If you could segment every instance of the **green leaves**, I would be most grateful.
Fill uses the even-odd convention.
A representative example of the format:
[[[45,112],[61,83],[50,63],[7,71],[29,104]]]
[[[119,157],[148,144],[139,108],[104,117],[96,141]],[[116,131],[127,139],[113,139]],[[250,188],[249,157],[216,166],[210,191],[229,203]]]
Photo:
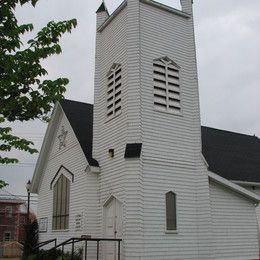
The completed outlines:
[[[26,121],[35,119],[48,120],[48,114],[51,110],[54,104],[62,98],[68,84],[69,80],[65,78],[60,78],[53,80],[43,78],[48,75],[47,70],[42,66],[41,62],[50,56],[60,54],[62,51],[59,41],[64,33],[71,32],[77,25],[76,19],[57,22],[51,21],[37,33],[35,38],[31,39],[26,43],[21,42],[21,36],[28,32],[33,31],[33,24],[25,24],[19,25],[14,13],[15,7],[19,5],[30,4],[34,7],[39,0],[0,0],[1,5],[0,12],[0,124],[5,122],[5,127],[0,127],[0,163],[17,163],[18,159],[1,156],[1,152],[9,152],[13,149],[16,149],[28,152],[32,154],[38,152],[33,147],[33,142],[27,140],[19,137],[12,134],[11,128],[6,126],[7,122],[20,121]],[[0,186],[5,184],[2,180]]]
[[[34,41],[30,42],[27,42],[31,44],[31,47],[50,46],[50,47],[54,45],[59,42],[60,37],[65,33],[67,32],[71,32],[72,28],[75,28],[77,24],[77,20],[75,19],[71,19],[73,20],[57,22],[52,21],[48,23],[46,27],[42,28],[42,29],[37,35]]]
[[[33,142],[27,140],[11,134],[11,130],[13,130],[9,127],[0,127],[0,151],[5,152],[10,152],[12,148],[14,148],[28,152],[32,154],[38,152],[37,150],[33,148]],[[17,163],[18,163],[18,160],[14,158],[2,157],[0,155],[0,164]]]
[[[25,32],[33,29],[33,25],[12,26],[13,32],[8,34],[12,36],[12,45],[7,47],[0,46],[0,110],[3,116],[10,122],[17,120],[23,121],[42,117],[51,110],[53,104],[62,98],[66,89],[65,86],[70,82],[66,79],[61,78],[54,80],[43,80],[42,77],[48,75],[47,71],[41,66],[41,61],[52,55],[60,54],[62,51],[59,41],[61,37],[64,33],[69,32],[77,26],[77,21],[74,19],[68,21],[56,22],[52,21],[38,33],[36,37],[28,41],[29,47],[21,51],[20,48],[20,35]],[[4,33],[0,25],[0,35]]]
[[[0,189],[5,188],[3,187],[8,186],[8,184],[2,180],[0,180]]]

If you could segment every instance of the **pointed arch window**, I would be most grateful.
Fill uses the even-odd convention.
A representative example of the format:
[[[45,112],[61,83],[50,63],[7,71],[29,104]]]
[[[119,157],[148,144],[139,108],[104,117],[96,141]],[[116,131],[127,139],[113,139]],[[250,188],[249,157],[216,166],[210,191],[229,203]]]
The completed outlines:
[[[68,229],[69,225],[69,209],[70,189],[70,179],[66,178],[62,173],[53,187],[53,214],[52,229],[55,230],[59,230]]]
[[[176,195],[174,192],[170,191],[165,194],[166,206],[166,230],[173,231],[177,230],[177,222],[176,205]]]
[[[164,57],[159,59],[154,60],[153,65],[153,74],[154,96],[154,108],[157,110],[177,114],[181,114],[181,102],[180,79],[179,75],[180,73],[180,67],[174,62],[167,57]]]
[[[114,64],[107,75],[107,118],[112,118],[117,115],[121,113],[121,109],[122,91],[122,69],[121,64]]]

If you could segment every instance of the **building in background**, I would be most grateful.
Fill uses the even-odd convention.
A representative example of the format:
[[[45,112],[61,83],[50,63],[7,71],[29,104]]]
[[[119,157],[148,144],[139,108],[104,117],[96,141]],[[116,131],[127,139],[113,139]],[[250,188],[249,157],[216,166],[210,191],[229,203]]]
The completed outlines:
[[[24,228],[24,224],[26,224],[27,218],[27,206],[26,202],[17,196],[10,193],[4,189],[0,189],[0,242],[7,242],[12,241],[23,242],[25,237]],[[30,219],[34,219],[35,215],[30,210]]]

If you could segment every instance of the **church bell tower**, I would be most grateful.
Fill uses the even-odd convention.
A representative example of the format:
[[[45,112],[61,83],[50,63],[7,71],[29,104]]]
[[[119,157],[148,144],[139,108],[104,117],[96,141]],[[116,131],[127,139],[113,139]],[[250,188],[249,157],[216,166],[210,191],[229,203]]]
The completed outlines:
[[[205,239],[209,220],[208,202],[201,202],[199,199],[209,195],[206,174],[202,174],[206,169],[201,160],[200,114],[192,6],[192,0],[181,0],[181,11],[152,0],[126,0],[110,15],[103,1],[97,12],[96,59],[95,69],[93,157],[98,160],[101,168],[99,179],[100,183],[101,223],[101,233],[106,234],[106,214],[109,198],[117,199],[121,214],[120,235],[123,239],[123,259],[145,259],[149,260],[172,259],[170,255],[180,255],[179,259],[210,259],[210,254],[207,250],[209,239]],[[159,239],[166,243],[158,243]]]

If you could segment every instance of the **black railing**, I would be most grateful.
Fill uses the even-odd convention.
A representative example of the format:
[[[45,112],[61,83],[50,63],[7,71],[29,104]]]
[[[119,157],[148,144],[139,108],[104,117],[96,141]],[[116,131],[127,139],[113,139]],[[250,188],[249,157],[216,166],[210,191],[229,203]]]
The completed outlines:
[[[70,245],[71,243],[71,259],[73,259],[75,252],[75,244],[79,242],[85,242],[85,255],[84,259],[87,260],[88,256],[88,242],[92,242],[90,241],[96,242],[96,259],[99,260],[100,250],[100,242],[105,241],[113,241],[118,243],[117,254],[117,260],[120,260],[120,256],[121,254],[120,249],[122,239],[102,238],[96,238],[82,237],[80,238],[71,238],[57,245],[56,243],[56,239],[54,239],[42,242],[39,245],[38,243],[37,249],[54,241],[55,241],[55,246],[52,248],[47,251],[49,251],[56,250],[61,247],[62,253],[62,257],[64,254],[64,246],[66,245]]]
[[[53,242],[54,242],[54,246],[56,247],[57,243],[57,239],[55,238],[56,239],[52,239],[38,243],[36,247],[32,248],[35,249],[36,249],[36,250],[44,246]]]

